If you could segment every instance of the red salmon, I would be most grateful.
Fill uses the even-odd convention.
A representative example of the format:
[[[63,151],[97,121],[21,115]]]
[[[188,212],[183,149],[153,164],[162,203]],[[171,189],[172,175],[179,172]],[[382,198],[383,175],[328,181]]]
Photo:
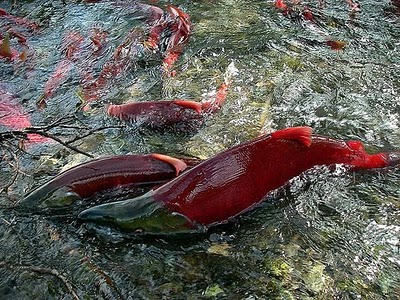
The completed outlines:
[[[79,216],[80,220],[104,223],[129,231],[141,230],[158,233],[168,231],[181,231],[219,224],[228,220],[248,210],[261,201],[270,192],[285,185],[288,181],[314,166],[323,165],[344,164],[352,170],[382,168],[400,164],[400,152],[391,153],[367,154],[361,142],[355,141],[345,142],[311,134],[311,127],[296,127],[277,131],[242,144],[218,154],[158,188],[140,197],[124,201],[96,206],[83,211]],[[157,221],[161,215],[163,222]]]
[[[168,129],[168,127],[185,130],[197,125],[201,125],[204,120],[204,117],[209,113],[219,110],[226,98],[227,94],[228,84],[223,83],[218,90],[214,99],[204,102],[199,102],[184,100],[135,102],[119,105],[109,105],[107,111],[110,116],[116,117],[122,120],[128,120],[136,122],[139,125],[156,129]],[[191,121],[195,121],[192,125],[187,126]]]
[[[182,160],[165,155],[157,154],[150,154],[148,155],[125,155],[106,157],[89,161],[71,168],[63,172],[47,183],[33,191],[20,202],[21,207],[29,207],[46,208],[64,206],[76,200],[90,197],[105,190],[116,189],[122,187],[132,187],[143,185],[153,185],[162,183],[175,177],[189,166],[195,164],[196,160]]]
[[[30,116],[26,113],[21,105],[17,102],[15,97],[0,86],[0,124],[5,126],[13,130],[22,130],[28,127],[31,127]],[[40,143],[44,142],[49,141],[49,139],[36,134],[27,134],[29,144],[30,143]]]

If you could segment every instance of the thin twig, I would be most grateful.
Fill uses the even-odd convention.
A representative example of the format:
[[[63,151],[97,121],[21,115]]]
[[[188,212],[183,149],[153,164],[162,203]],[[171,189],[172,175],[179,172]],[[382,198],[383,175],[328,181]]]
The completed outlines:
[[[61,281],[62,281],[64,285],[75,300],[80,300],[79,296],[77,294],[74,290],[72,285],[65,276],[61,275],[57,270],[53,269],[40,267],[23,265],[19,265],[18,267],[19,269],[26,270],[42,274],[46,274],[51,275],[57,278]],[[4,261],[0,261],[0,267],[4,267],[5,266],[14,269],[14,265],[12,266]]]
[[[52,129],[60,126],[61,125],[68,124],[72,122],[72,121],[76,121],[78,120],[76,116],[74,115],[68,115],[59,118],[50,123],[51,124],[40,126],[32,126],[28,128],[31,128],[38,131],[43,130],[43,131]]]
[[[62,281],[69,292],[73,297],[73,298],[78,300],[80,299],[76,292],[74,291],[72,286],[65,276],[61,275],[58,271],[54,269],[46,268],[31,266],[21,266],[22,269],[25,269],[33,271],[38,273],[45,274],[49,274],[54,276]]]
[[[68,144],[52,134],[50,134],[44,131],[38,131],[29,127],[23,130],[24,133],[29,133],[36,134],[40,135],[44,137],[47,137],[74,151],[76,152],[84,155],[91,158],[94,158],[94,156],[82,150],[81,150],[74,146]]]
[[[65,143],[69,144],[85,138],[93,134],[93,133],[108,129],[117,128],[124,128],[124,126],[107,126],[103,127],[97,128],[90,130],[89,131],[89,132],[83,135],[76,137],[73,139]]]
[[[19,161],[16,156],[14,152],[12,152],[7,146],[6,150],[7,150],[9,154],[16,163],[16,165],[14,165],[8,160],[4,160],[15,172],[15,173],[10,181],[4,186],[0,188],[0,193],[6,192],[14,183],[18,177],[19,173]],[[3,156],[6,157],[6,155]]]

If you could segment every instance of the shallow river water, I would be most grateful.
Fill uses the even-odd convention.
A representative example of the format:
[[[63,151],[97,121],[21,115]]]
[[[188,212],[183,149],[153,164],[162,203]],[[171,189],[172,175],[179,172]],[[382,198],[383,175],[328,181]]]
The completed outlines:
[[[11,45],[21,52],[27,47],[27,58],[14,60],[0,59],[0,86],[2,102],[11,100],[29,116],[32,126],[47,126],[48,132],[83,154],[50,140],[25,144],[25,151],[19,149],[17,136],[1,140],[0,209],[0,299],[400,299],[400,168],[374,173],[349,173],[340,165],[333,171],[318,167],[293,180],[282,190],[274,193],[255,209],[228,223],[211,228],[205,233],[170,236],[129,236],[110,228],[77,223],[76,211],[65,213],[20,212],[16,204],[28,192],[67,168],[94,157],[118,154],[154,152],[205,159],[223,150],[267,132],[291,126],[307,125],[313,127],[315,133],[346,140],[361,140],[369,152],[382,152],[400,149],[400,10],[390,1],[359,0],[361,11],[352,15],[346,0],[328,0],[322,8],[317,1],[304,1],[315,15],[313,20],[286,16],[269,1],[142,1],[163,8],[171,3],[189,14],[192,22],[192,34],[174,68],[176,76],[166,76],[160,54],[147,51],[139,43],[133,46],[132,55],[121,70],[109,77],[98,99],[87,104],[82,102],[82,84],[90,74],[98,74],[130,33],[143,38],[148,32],[148,21],[133,1],[0,1],[0,7],[13,15],[36,22],[40,27],[32,31],[26,24],[0,16],[0,37],[4,38],[10,29],[27,36],[25,47],[12,38]],[[209,117],[201,128],[187,132],[147,130],[106,116],[105,107],[110,103],[170,99],[203,100],[209,98],[227,77],[233,79],[225,103],[221,110]],[[78,36],[83,40],[80,50],[71,54],[71,66],[53,93],[45,96],[46,83],[67,54],[66,45]],[[105,33],[99,50],[91,42],[96,33]],[[344,49],[332,49],[328,41],[344,41]],[[8,127],[0,125],[0,132],[10,131]]]

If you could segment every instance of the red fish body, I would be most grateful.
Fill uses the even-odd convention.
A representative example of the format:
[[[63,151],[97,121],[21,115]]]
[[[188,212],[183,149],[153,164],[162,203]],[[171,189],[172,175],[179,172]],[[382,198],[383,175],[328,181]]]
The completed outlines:
[[[83,89],[83,98],[89,103],[98,99],[107,93],[107,89],[118,76],[120,76],[134,63],[138,53],[142,49],[139,42],[140,38],[140,33],[134,29],[127,37],[123,43],[117,47],[113,54],[112,58],[107,62],[106,62],[97,78],[84,84]]]
[[[10,14],[5,10],[0,8],[0,19],[4,19],[14,24],[24,27],[33,31],[35,31],[39,29],[39,25],[35,22],[29,20],[25,18],[15,16]]]
[[[156,129],[160,129],[173,126],[180,123],[184,123],[188,121],[197,120],[201,121],[202,117],[201,113],[201,103],[190,101],[176,100],[174,101],[137,102],[119,105],[110,105],[108,108],[107,113],[122,120],[130,120],[142,126]]]
[[[189,15],[184,12],[175,6],[169,5],[167,9],[173,21],[171,22],[170,29],[172,33],[169,39],[166,49],[163,61],[166,72],[170,75],[175,75],[171,71],[173,66],[180,56],[183,51],[183,47],[187,44],[191,30],[191,26],[190,19]]]
[[[276,0],[274,6],[275,4],[275,8],[280,9],[284,11],[287,10],[288,7],[287,6],[285,2],[283,1],[285,0]]]
[[[47,183],[30,193],[19,205],[26,207],[51,207],[69,204],[68,201],[90,197],[100,192],[121,187],[130,187],[144,185],[152,185],[159,184],[173,178],[178,174],[188,168],[186,162],[190,165],[194,165],[195,161],[183,161],[169,156],[157,154],[152,154],[148,155],[125,155],[108,157],[97,159],[78,165],[63,172]]]
[[[10,129],[17,130],[32,126],[31,125],[29,115],[23,112],[23,108],[18,104],[13,101],[15,100],[11,98],[13,102],[9,101],[4,101],[3,98],[0,102],[0,124],[9,127]],[[2,98],[5,94],[1,94]]]
[[[64,59],[58,63],[54,71],[50,77],[47,81],[45,85],[44,93],[44,97],[47,99],[52,97],[56,91],[61,85],[63,81],[67,78],[72,68],[72,62],[66,59]]]
[[[307,127],[299,127],[281,130],[234,147],[207,160],[180,176],[141,197],[124,201],[92,207],[82,212],[79,217],[83,220],[107,223],[120,228],[133,231],[137,229],[161,231],[166,228],[171,229],[169,223],[164,227],[158,223],[158,228],[144,227],[143,222],[144,217],[151,218],[152,214],[139,214],[128,209],[134,207],[141,207],[144,202],[146,207],[152,206],[154,213],[159,214],[161,210],[164,216],[168,213],[175,217],[181,216],[180,222],[171,230],[195,229],[197,225],[210,226],[224,222],[248,210],[261,201],[270,192],[285,185],[288,181],[314,166],[321,165],[343,164],[354,170],[380,168],[400,164],[400,152],[390,154],[386,153],[371,155],[367,154],[360,142],[347,142],[324,137],[311,135],[311,129]],[[131,211],[131,215],[123,211]],[[149,226],[148,222],[144,225]]]
[[[146,47],[152,50],[158,50],[158,45],[161,39],[162,33],[167,26],[167,25],[164,19],[164,11],[160,8],[155,6],[139,3],[138,4],[141,10],[147,15],[146,19],[147,23],[151,26],[149,35],[147,39],[144,43]]]
[[[69,32],[64,38],[64,45],[65,57],[57,65],[55,69],[50,77],[45,84],[44,95],[42,99],[40,99],[38,103],[39,107],[43,107],[47,105],[45,100],[52,97],[56,91],[67,78],[72,68],[74,63],[78,58],[78,54],[80,53],[82,44],[84,39],[83,36],[76,32]]]
[[[22,130],[28,127],[32,126],[30,120],[30,116],[25,112],[23,107],[18,103],[16,98],[12,94],[8,92],[0,86],[0,124],[5,126],[13,130]],[[27,134],[28,142],[31,143],[40,143],[44,142],[49,141],[49,139],[36,134]]]
[[[109,105],[107,111],[108,115],[124,120],[128,120],[136,122],[139,125],[155,129],[168,129],[168,127],[185,130],[192,126],[200,126],[204,120],[205,115],[218,110],[226,99],[228,85],[223,83],[218,90],[214,99],[202,103],[193,101],[182,100],[162,101],[135,102],[119,105]],[[195,122],[191,125],[187,124],[193,121]]]

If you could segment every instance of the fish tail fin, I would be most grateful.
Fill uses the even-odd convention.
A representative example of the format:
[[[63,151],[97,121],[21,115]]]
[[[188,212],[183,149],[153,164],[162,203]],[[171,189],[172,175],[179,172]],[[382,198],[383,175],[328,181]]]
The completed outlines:
[[[310,146],[312,142],[312,138],[311,136],[312,132],[312,128],[307,126],[301,126],[297,127],[293,127],[280,130],[277,131],[272,133],[271,135],[273,138],[280,139],[293,140],[298,142],[308,147]]]
[[[400,151],[396,152],[387,153],[386,156],[386,165],[389,167],[400,166]]]
[[[379,153],[370,155],[366,153],[365,154],[365,158],[362,165],[357,167],[361,169],[375,169],[391,167],[399,167],[400,165],[400,152],[392,152],[388,153]]]
[[[371,169],[391,167],[400,166],[400,152],[391,152],[385,153],[369,154],[365,151],[365,147],[361,141],[352,140],[346,142],[350,149],[360,154],[363,159],[355,167],[362,169]]]
[[[1,43],[0,46],[0,56],[6,57],[11,59],[12,55],[10,43],[10,37],[8,33],[4,36],[4,38]]]
[[[202,103],[202,109],[208,113],[213,112],[219,110],[225,101],[227,96],[228,90],[228,89],[231,85],[233,80],[233,77],[237,75],[239,71],[238,70],[235,66],[233,61],[228,66],[224,74],[224,81],[219,87],[213,99],[206,101]]]

